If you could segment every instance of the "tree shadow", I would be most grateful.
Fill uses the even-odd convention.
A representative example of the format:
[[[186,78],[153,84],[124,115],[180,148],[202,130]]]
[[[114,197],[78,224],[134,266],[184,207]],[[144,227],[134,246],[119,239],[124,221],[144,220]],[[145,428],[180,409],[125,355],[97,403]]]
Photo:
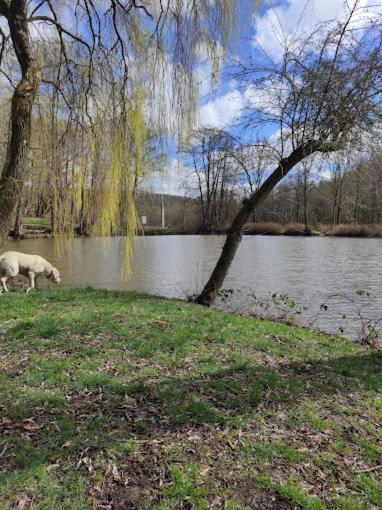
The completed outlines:
[[[52,399],[35,403],[28,401],[21,394],[18,404],[19,409],[24,407],[24,417],[31,417],[44,427],[33,431],[13,429],[3,424],[4,437],[27,435],[31,447],[35,445],[42,449],[41,454],[30,458],[30,463],[51,462],[64,447],[66,454],[76,454],[86,448],[94,450],[105,448],[132,438],[161,436],[190,427],[196,428],[210,425],[223,427],[234,422],[238,418],[247,418],[255,412],[265,412],[270,409],[294,408],[300,405],[302,397],[305,402],[323,399],[334,394],[345,397],[356,390],[380,390],[382,386],[382,353],[372,353],[361,356],[346,356],[329,360],[283,363],[278,366],[266,367],[245,362],[207,372],[197,377],[185,373],[169,377],[151,376],[140,378],[127,384],[111,379],[91,381],[84,389],[72,389],[66,392],[64,401]],[[5,417],[12,415],[11,409],[4,408],[3,413]],[[21,460],[20,467],[28,467],[28,459]],[[6,455],[0,460],[4,464]]]
[[[138,435],[157,434],[185,426],[224,425],[233,418],[247,416],[257,409],[264,410],[280,405],[291,406],[299,405],[299,399],[303,396],[311,401],[335,394],[346,396],[352,391],[359,389],[378,390],[382,388],[382,353],[372,353],[361,356],[346,356],[327,360],[283,363],[278,366],[267,367],[262,365],[254,365],[247,361],[208,371],[196,377],[187,373],[167,377],[159,376],[141,377],[125,385],[112,377],[101,377],[89,381],[66,392],[66,404],[57,407],[57,402],[29,403],[20,398],[19,407],[25,404],[25,412],[43,422],[62,421],[67,424],[63,433],[65,439],[76,430],[76,425],[92,420],[82,433],[98,429],[101,436],[103,425],[108,433],[111,426]],[[44,427],[35,433],[43,440],[48,427]],[[60,435],[56,426],[56,438]],[[7,417],[7,408],[3,413]]]

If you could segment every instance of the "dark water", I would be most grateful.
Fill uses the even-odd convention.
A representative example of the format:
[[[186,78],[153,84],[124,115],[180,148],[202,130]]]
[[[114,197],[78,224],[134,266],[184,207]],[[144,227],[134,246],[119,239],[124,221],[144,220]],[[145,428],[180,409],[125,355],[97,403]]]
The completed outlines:
[[[219,302],[217,306],[230,309],[260,312],[266,316],[294,315],[301,324],[309,324],[333,333],[340,332],[355,339],[370,320],[380,328],[382,313],[382,239],[274,237],[247,236],[243,240],[225,283],[225,288],[234,290],[227,302]],[[70,242],[70,247],[64,252],[56,252],[54,239],[42,239],[7,242],[2,251],[13,250],[42,255],[59,268],[62,275],[63,286],[89,286],[123,290],[130,289],[166,296],[183,298],[200,290],[219,256],[224,240],[223,236],[159,236],[137,238],[131,276],[123,282],[121,269],[123,265],[125,240],[121,238],[103,239],[78,238]],[[369,294],[363,294],[356,291],[365,291]]]

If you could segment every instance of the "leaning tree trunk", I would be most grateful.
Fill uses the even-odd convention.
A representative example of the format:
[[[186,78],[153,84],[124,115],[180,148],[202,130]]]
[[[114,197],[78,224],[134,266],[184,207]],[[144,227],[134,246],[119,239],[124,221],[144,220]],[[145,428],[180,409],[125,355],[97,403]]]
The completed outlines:
[[[298,148],[291,153],[290,156],[280,161],[279,165],[260,187],[247,199],[243,201],[243,203],[227,233],[226,241],[223,248],[221,255],[208,281],[200,295],[196,298],[196,302],[204,306],[211,306],[217,295],[221,287],[238,248],[242,237],[242,230],[244,225],[257,206],[261,204],[274,188],[292,168],[307,156],[313,153],[315,149],[313,144],[308,144]]]
[[[32,108],[39,83],[39,71],[36,65],[31,45],[27,17],[27,0],[22,0],[0,0],[0,14],[7,19],[14,48],[21,70],[21,79],[14,92],[12,99],[11,112],[10,133],[5,161],[0,178],[0,242],[6,238],[10,229],[15,210],[20,196],[27,170],[31,131]]]

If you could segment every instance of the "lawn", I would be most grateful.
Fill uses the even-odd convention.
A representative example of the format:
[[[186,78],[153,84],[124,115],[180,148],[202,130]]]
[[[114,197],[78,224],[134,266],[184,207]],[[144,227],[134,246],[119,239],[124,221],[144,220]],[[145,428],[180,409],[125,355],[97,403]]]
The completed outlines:
[[[382,355],[362,346],[314,332],[272,322],[258,321],[202,308],[192,304],[137,294],[87,289],[54,289],[28,294],[19,290],[0,297],[0,508],[60,510],[107,509],[266,509],[346,510],[382,508]]]

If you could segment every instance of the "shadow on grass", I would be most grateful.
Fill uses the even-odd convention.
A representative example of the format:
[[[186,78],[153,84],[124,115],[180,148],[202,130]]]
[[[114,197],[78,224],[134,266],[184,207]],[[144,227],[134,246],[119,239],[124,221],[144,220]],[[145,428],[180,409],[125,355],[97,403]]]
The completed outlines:
[[[9,468],[29,468],[41,463],[51,462],[64,454],[77,456],[87,448],[93,450],[124,448],[129,440],[139,437],[158,437],[190,427],[202,427],[207,424],[221,426],[241,424],[255,413],[298,408],[303,397],[308,403],[332,395],[346,396],[361,387],[367,390],[380,390],[382,386],[382,354],[371,353],[360,357],[344,357],[322,362],[289,363],[276,367],[255,366],[248,363],[236,364],[201,374],[197,378],[186,374],[167,378],[142,377],[125,385],[112,377],[102,374],[87,375],[85,379],[80,379],[64,393],[55,388],[27,392],[7,408],[3,408],[3,415],[14,420],[20,420],[32,417],[44,427],[35,431],[5,430],[5,439],[10,441],[12,447],[0,460],[2,464],[9,463]]]
[[[304,402],[320,401],[335,395],[345,397],[360,388],[376,390],[382,386],[382,355],[371,353],[360,357],[346,356],[323,362],[288,363],[273,367],[256,366],[248,362],[235,363],[223,368],[207,370],[196,377],[181,373],[172,377],[145,376],[125,384],[105,373],[87,374],[85,378],[79,378],[63,391],[58,383],[38,389],[29,388],[7,407],[0,408],[5,416],[16,421],[32,417],[42,427],[37,430],[1,429],[3,450],[0,459],[0,472],[9,487],[19,484],[18,471],[22,480],[30,479],[39,480],[42,466],[65,473],[82,475],[88,480],[94,470],[100,470],[104,479],[101,493],[92,494],[93,500],[104,504],[114,501],[125,502],[127,508],[140,508],[141,502],[158,502],[165,493],[177,489],[176,498],[202,498],[206,495],[198,493],[197,473],[191,476],[188,470],[204,462],[205,448],[210,448],[209,455],[214,455],[213,430],[236,426],[241,427],[255,415],[291,411],[292,416],[297,417]],[[256,505],[260,504],[256,498],[263,494],[262,508],[295,508],[270,493],[252,492],[248,501]],[[168,467],[171,463],[169,445],[174,448],[175,462],[179,462],[180,454],[186,470]],[[200,434],[200,443],[191,447],[187,439],[190,432]],[[235,453],[226,447],[224,455],[225,466]],[[318,417],[312,422],[316,428],[325,427]],[[110,467],[116,458],[118,466],[116,474]],[[238,473],[235,487],[242,482],[243,473]],[[118,480],[129,480],[128,486]],[[162,488],[163,479],[168,490]]]
[[[5,331],[0,333],[7,370],[0,371],[0,384],[5,389],[0,407],[0,484],[4,479],[10,495],[14,486],[23,487],[38,478],[41,487],[46,473],[65,479],[68,473],[85,486],[81,491],[86,495],[95,471],[103,482],[102,502],[113,499],[132,502],[130,508],[138,508],[140,500],[157,501],[164,488],[158,482],[165,480],[166,487],[188,498],[196,497],[200,486],[193,464],[203,464],[208,456],[218,463],[220,454],[228,467],[239,453],[228,446],[221,447],[216,437],[236,428],[254,430],[251,421],[275,423],[278,413],[294,420],[288,427],[312,427],[316,430],[326,430],[326,419],[340,417],[340,427],[350,417],[360,412],[364,421],[366,400],[371,401],[382,386],[382,354],[363,351],[361,355],[350,355],[349,344],[313,334],[284,326],[248,321],[178,302],[141,294],[87,289],[38,292],[32,296],[3,296],[5,305],[0,310],[0,319],[9,322]],[[267,457],[274,454],[273,433],[270,428],[268,436],[255,452]],[[269,505],[251,499],[254,491],[250,485],[248,500],[251,508],[287,508],[273,505],[271,496],[265,495]],[[292,459],[297,455],[292,446],[283,444],[280,451]],[[24,429],[22,421],[31,418],[40,428]],[[245,482],[244,471],[237,474],[236,487]],[[118,463],[119,474],[109,470],[109,462]],[[215,476],[219,481],[224,468],[221,463]],[[171,470],[171,462],[184,471]],[[189,436],[200,438],[190,443]],[[117,479],[130,481],[126,486]],[[353,433],[343,442],[352,441]]]

